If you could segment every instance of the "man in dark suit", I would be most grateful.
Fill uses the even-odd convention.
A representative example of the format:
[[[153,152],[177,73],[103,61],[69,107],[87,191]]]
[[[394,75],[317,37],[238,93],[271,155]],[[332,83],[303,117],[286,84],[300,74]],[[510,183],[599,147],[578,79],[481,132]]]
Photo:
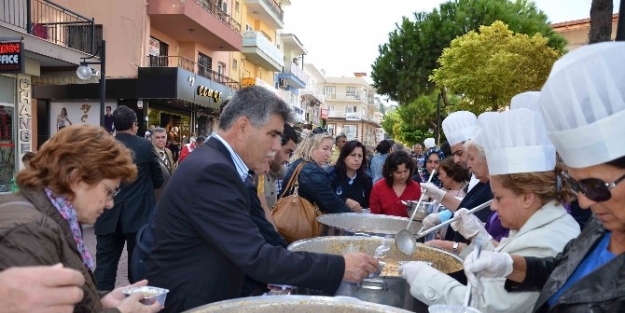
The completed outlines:
[[[137,231],[146,224],[149,216],[155,205],[155,188],[159,188],[163,183],[164,179],[160,167],[160,162],[151,142],[135,135],[138,129],[136,112],[126,106],[120,105],[113,113],[117,139],[133,151],[134,162],[138,170],[137,179],[132,183],[121,186],[119,194],[115,198],[114,208],[104,212],[96,221],[94,229],[97,237],[96,254],[96,267],[94,274],[98,290],[114,290],[118,263],[125,243],[126,242],[129,259],[127,264],[131,264],[131,255],[135,245],[135,239]],[[131,277],[129,265],[129,277]]]
[[[291,111],[287,104],[270,91],[262,87],[252,86],[238,91],[225,108],[220,117],[219,131],[204,144],[196,149],[176,170],[157,207],[154,234],[155,246],[147,261],[147,278],[151,285],[170,289],[163,312],[167,313],[180,312],[209,303],[240,296],[245,274],[258,281],[299,286],[334,293],[342,280],[358,282],[377,269],[378,263],[376,259],[361,253],[342,256],[290,251],[267,243],[250,217],[250,202],[244,182],[249,176],[250,170],[257,171],[264,169],[281,147],[281,134],[283,130],[283,123],[289,119]]]

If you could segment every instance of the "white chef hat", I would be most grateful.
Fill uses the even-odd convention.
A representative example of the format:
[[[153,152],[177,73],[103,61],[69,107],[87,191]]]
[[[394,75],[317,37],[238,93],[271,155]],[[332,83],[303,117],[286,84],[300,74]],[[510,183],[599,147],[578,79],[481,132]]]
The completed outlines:
[[[567,166],[578,168],[601,164],[625,156],[625,128],[624,124],[625,118],[625,42],[606,42],[581,47],[567,54],[555,63],[549,76],[541,92],[540,101],[546,128],[551,139]]]
[[[550,171],[555,169],[556,161],[556,151],[547,134],[541,114],[527,109],[518,109],[497,113],[484,113],[477,119],[481,133],[479,137],[480,145],[484,148],[490,175],[495,175],[521,173]],[[486,114],[485,118],[481,117]]]
[[[495,112],[485,112],[481,114],[480,115],[477,119],[478,127],[477,125],[476,130],[471,140],[476,144],[483,147],[485,143],[486,138],[485,137],[487,134],[482,131],[482,129],[479,125],[485,124],[489,123],[489,120],[495,117],[499,113]]]
[[[433,138],[428,138],[424,140],[424,143],[425,149],[430,149],[428,148],[436,147],[435,139]]]
[[[463,142],[472,138],[476,130],[477,124],[477,117],[473,113],[466,111],[459,111],[451,114],[443,120],[442,127],[445,135],[448,141],[451,146]]]
[[[540,92],[536,91],[529,91],[525,92],[515,95],[511,100],[510,109],[518,109],[523,108],[528,109],[534,111],[540,112]]]

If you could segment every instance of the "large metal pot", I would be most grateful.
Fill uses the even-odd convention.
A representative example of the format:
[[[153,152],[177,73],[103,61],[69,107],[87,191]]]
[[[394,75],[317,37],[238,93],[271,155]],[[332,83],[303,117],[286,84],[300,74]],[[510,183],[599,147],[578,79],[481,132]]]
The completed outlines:
[[[335,214],[325,214],[318,217],[317,219],[321,226],[320,236],[345,236],[364,235],[379,236],[383,237],[389,235],[395,236],[399,230],[403,229],[408,225],[409,218],[377,214],[345,213],[339,213]],[[410,231],[416,235],[421,227],[421,222],[415,221],[411,224]]]
[[[404,310],[383,305],[373,304],[352,298],[344,297],[295,296],[262,296],[260,297],[253,297],[233,299],[214,303],[189,310],[182,313],[237,313],[241,312],[252,313],[317,313],[321,312],[330,313],[358,312],[363,313],[379,313],[383,312],[394,313],[409,313],[409,311]]]
[[[374,255],[375,249],[386,241],[392,247],[383,260],[386,264],[380,276],[373,278],[368,278],[357,284],[343,282],[335,295],[354,297],[366,301],[410,310],[419,313],[428,313],[427,306],[414,298],[410,293],[410,287],[406,281],[399,276],[398,269],[401,261],[422,261],[431,262],[433,267],[447,274],[462,272],[462,258],[443,250],[419,244],[414,254],[409,256],[402,254],[394,245],[393,240],[379,237],[371,237],[345,236],[337,237],[329,236],[297,241],[289,245],[288,249],[292,251],[303,251],[341,255],[359,252]],[[319,294],[312,290],[300,289],[298,293],[313,294]]]

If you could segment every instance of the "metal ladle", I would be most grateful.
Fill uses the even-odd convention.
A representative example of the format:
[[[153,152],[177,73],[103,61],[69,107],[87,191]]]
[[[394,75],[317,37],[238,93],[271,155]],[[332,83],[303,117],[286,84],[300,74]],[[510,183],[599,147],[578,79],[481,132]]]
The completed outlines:
[[[475,240],[475,245],[474,252],[472,256],[473,257],[473,261],[476,261],[480,256],[482,249],[484,245],[484,242],[482,238],[476,237]],[[472,298],[472,286],[471,282],[468,282],[464,300],[464,306],[466,307],[470,307],[471,302]]]
[[[427,190],[424,190],[417,204],[416,208],[413,212],[405,229],[401,229],[395,236],[395,244],[399,251],[407,255],[411,255],[415,252],[416,246],[416,239],[413,233],[409,231],[410,226],[418,210],[423,199],[427,193]],[[431,173],[427,183],[430,183],[433,177],[437,170],[433,170]]]

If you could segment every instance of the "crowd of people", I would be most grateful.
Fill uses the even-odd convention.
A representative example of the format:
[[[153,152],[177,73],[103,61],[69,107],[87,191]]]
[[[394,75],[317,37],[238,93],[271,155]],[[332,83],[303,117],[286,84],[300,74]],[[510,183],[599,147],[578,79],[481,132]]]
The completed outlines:
[[[619,312],[625,310],[625,293],[622,289],[625,242],[625,184],[625,147],[623,143],[625,106],[625,43],[600,43],[579,48],[556,62],[541,92],[521,93],[512,99],[509,111],[475,114],[464,111],[450,113],[441,124],[447,141],[439,145],[431,137],[409,150],[399,143],[383,139],[372,152],[362,142],[316,130],[303,135],[292,128],[290,107],[267,88],[253,86],[239,90],[222,109],[218,132],[182,146],[179,158],[167,146],[167,131],[154,127],[149,139],[137,137],[137,116],[132,109],[120,105],[112,114],[115,134],[97,126],[71,125],[64,127],[35,153],[28,155],[27,166],[15,177],[19,192],[0,196],[0,312],[179,312],[217,301],[266,294],[268,284],[283,284],[335,293],[342,281],[358,283],[379,268],[378,260],[364,253],[336,255],[289,251],[271,214],[275,204],[294,190],[284,190],[284,184],[297,174],[298,195],[314,204],[322,214],[363,212],[408,217],[408,211],[402,200],[419,200],[423,194],[431,210],[421,223],[427,229],[455,217],[450,226],[427,239],[426,244],[453,252],[464,259],[464,267],[474,295],[473,306],[484,312]],[[427,305],[463,303],[468,286],[418,260],[403,265],[400,270],[414,297]],[[130,286],[154,286],[169,289],[166,304],[141,305],[142,294],[124,297],[124,287],[115,288],[116,270],[124,245],[128,251]],[[95,259],[88,252],[82,238],[82,224],[94,224],[97,243]],[[491,200],[490,208],[471,214],[467,210]]]

